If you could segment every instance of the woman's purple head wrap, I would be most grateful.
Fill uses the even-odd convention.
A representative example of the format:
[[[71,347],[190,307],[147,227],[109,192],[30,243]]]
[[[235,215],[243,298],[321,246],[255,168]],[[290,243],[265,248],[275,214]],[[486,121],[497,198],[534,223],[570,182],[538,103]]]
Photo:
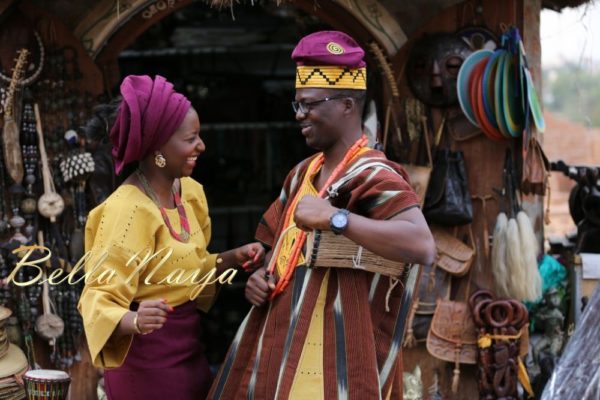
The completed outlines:
[[[183,95],[174,91],[173,85],[163,77],[157,75],[154,80],[146,75],[142,76],[130,75],[123,80],[120,89],[123,99],[118,111],[118,115],[110,133],[110,138],[112,145],[112,153],[115,163],[115,171],[118,176],[126,164],[143,159],[147,155],[157,150],[165,144],[181,124],[191,105],[190,101]]]

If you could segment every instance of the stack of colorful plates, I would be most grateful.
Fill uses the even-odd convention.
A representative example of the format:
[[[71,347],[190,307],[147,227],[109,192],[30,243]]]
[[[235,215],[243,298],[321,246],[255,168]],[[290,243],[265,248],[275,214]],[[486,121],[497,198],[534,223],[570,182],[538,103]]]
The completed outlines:
[[[457,82],[457,91],[460,105],[467,118],[474,124],[481,128],[488,138],[499,141],[521,136],[522,132],[529,129],[532,119],[539,132],[544,132],[545,125],[539,102],[527,64],[522,42],[516,28],[512,28],[502,35],[501,47],[494,51],[486,50],[480,50],[473,53],[464,61],[459,72]]]

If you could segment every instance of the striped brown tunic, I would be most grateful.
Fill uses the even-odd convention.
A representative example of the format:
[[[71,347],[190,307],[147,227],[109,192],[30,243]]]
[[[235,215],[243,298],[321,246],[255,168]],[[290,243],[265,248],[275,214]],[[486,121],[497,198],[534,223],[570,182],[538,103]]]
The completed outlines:
[[[215,399],[289,399],[290,394],[321,285],[328,270],[323,318],[322,361],[324,399],[355,399],[402,398],[401,340],[403,332],[398,327],[401,320],[399,313],[402,289],[400,284],[392,290],[388,300],[389,309],[386,313],[386,297],[389,287],[389,278],[362,270],[317,268],[311,269],[301,266],[296,269],[287,289],[271,302],[261,308],[253,307],[242,323],[216,378],[208,398]],[[410,187],[406,173],[401,166],[386,159],[383,153],[369,149],[353,160],[344,173],[342,178],[330,188],[329,195],[333,205],[373,219],[388,219],[410,208],[418,206],[417,196]],[[258,226],[256,238],[272,248],[282,231],[284,215],[291,200],[299,189],[312,157],[300,163],[288,174],[279,198],[267,210]]]

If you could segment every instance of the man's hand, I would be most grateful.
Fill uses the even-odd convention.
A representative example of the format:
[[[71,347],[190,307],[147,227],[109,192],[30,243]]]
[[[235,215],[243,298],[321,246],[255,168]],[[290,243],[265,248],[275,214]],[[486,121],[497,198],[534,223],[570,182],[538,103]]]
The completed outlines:
[[[272,290],[275,289],[275,277],[267,275],[267,271],[265,267],[261,267],[250,276],[246,284],[245,293],[247,300],[255,306],[260,307],[266,302]]]
[[[294,218],[297,227],[305,231],[310,231],[314,229],[323,230],[329,230],[331,216],[338,210],[330,204],[328,200],[312,196],[306,195],[299,201],[295,211]]]

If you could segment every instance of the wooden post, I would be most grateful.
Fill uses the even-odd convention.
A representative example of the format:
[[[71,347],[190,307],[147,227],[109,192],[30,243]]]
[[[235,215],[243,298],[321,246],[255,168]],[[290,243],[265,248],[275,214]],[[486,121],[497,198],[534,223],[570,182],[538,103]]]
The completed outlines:
[[[520,0],[520,25],[528,63],[539,99],[542,100],[542,81],[541,58],[540,21],[541,10],[542,8],[541,0]],[[534,229],[538,238],[540,245],[540,249],[543,249],[544,216],[543,215],[544,197],[537,195],[524,196],[522,206],[534,225]],[[543,135],[538,132],[539,143],[543,143]]]

